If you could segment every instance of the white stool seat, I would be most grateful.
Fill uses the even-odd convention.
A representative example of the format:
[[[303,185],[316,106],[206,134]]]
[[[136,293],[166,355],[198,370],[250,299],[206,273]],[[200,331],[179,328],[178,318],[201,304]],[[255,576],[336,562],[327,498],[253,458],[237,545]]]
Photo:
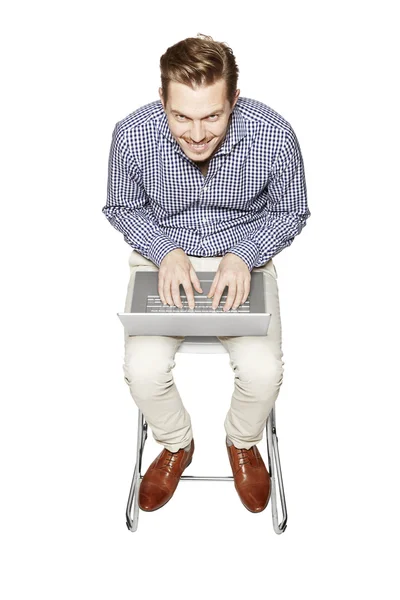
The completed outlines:
[[[207,354],[212,354],[227,353],[227,351],[223,345],[216,336],[186,336],[184,341],[181,344],[177,352],[184,353]]]

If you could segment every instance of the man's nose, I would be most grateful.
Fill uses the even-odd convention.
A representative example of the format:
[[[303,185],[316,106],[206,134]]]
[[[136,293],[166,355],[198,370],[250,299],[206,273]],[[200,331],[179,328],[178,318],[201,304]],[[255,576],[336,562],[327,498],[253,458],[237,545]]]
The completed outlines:
[[[192,128],[191,131],[191,138],[193,142],[198,143],[202,142],[204,139],[204,130],[203,126],[201,122],[195,123],[197,122],[193,122]]]

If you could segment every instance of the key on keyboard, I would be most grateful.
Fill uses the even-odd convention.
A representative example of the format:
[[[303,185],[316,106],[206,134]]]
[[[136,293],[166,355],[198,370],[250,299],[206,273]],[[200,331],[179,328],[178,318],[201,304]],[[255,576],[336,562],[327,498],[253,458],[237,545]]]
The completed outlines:
[[[230,313],[235,312],[246,313],[250,312],[250,303],[248,299],[243,305],[241,305],[236,309],[231,308],[229,311],[224,311],[223,307],[227,299],[227,295],[223,295],[217,308],[214,311],[212,307],[213,298],[207,298],[206,296],[196,295],[194,296],[195,306],[194,310],[190,308],[186,297],[181,297],[182,308],[175,306],[163,305],[159,296],[157,295],[149,295],[147,299],[146,312],[154,313],[171,313],[175,312],[184,313],[186,312],[191,313],[226,312]]]

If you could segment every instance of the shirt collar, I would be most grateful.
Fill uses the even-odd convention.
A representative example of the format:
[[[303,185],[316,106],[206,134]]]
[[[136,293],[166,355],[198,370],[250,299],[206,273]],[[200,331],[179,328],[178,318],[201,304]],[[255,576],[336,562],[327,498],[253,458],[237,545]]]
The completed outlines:
[[[247,135],[246,122],[242,114],[236,104],[230,116],[229,122],[225,138],[222,144],[214,156],[230,153],[233,147],[243,138]],[[158,129],[163,136],[171,142],[175,150],[188,158],[181,148],[180,146],[171,133],[168,122],[167,115],[162,107],[162,114],[159,120]]]

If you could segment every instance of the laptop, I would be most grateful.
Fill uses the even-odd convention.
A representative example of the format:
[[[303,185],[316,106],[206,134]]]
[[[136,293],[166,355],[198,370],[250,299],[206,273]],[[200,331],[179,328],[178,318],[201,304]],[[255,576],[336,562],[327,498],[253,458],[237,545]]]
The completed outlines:
[[[264,292],[263,273],[253,273],[251,277],[251,283],[249,295],[245,303],[237,308],[224,312],[223,308],[227,298],[228,287],[226,286],[216,310],[212,309],[213,298],[207,298],[216,272],[196,272],[200,282],[203,293],[199,293],[193,288],[195,308],[190,310],[182,283],[180,287],[182,309],[175,306],[163,305],[158,293],[158,271],[141,271],[136,273],[132,299],[131,311],[127,313],[117,313],[128,335],[205,336],[263,336],[267,335],[271,314],[266,311]]]

